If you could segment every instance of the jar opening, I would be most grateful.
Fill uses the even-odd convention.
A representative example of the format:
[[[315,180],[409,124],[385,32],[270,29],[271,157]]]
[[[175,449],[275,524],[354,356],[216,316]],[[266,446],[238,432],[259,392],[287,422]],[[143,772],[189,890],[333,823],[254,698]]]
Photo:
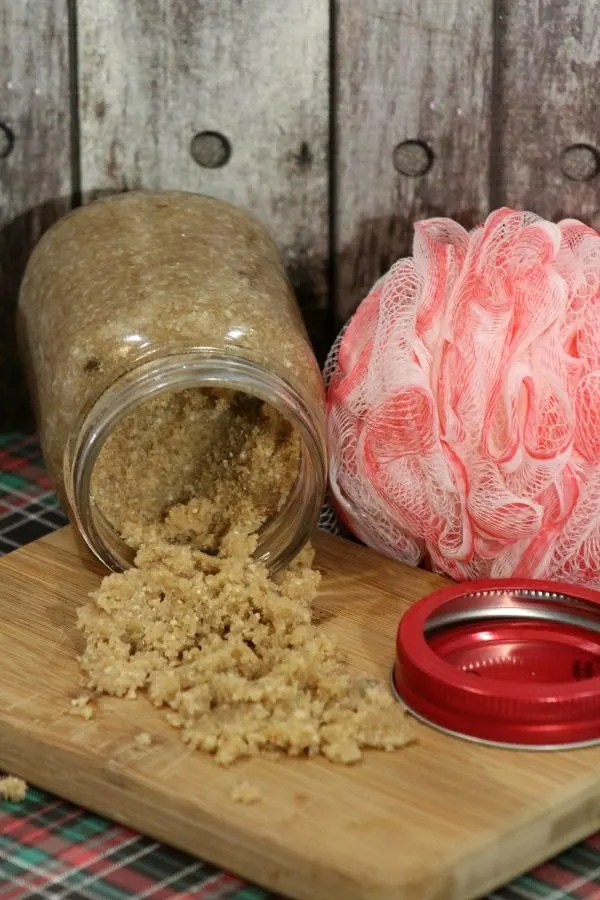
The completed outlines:
[[[74,519],[92,552],[111,570],[120,571],[132,566],[134,552],[93,499],[94,475],[101,470],[98,466],[102,450],[123,422],[159,400],[199,389],[206,395],[216,392],[226,392],[260,401],[276,412],[282,420],[289,424],[298,438],[298,463],[294,479],[273,516],[266,519],[257,531],[256,557],[274,571],[288,564],[309,539],[317,523],[325,491],[326,477],[326,454],[313,411],[307,409],[299,395],[286,381],[247,359],[226,357],[211,351],[195,352],[170,356],[144,363],[110,386],[88,412],[76,442],[65,450],[64,468],[68,499]],[[120,486],[109,479],[108,483],[117,498]],[[184,429],[188,426],[184,417],[180,425]],[[176,466],[178,460],[172,459],[169,464]]]

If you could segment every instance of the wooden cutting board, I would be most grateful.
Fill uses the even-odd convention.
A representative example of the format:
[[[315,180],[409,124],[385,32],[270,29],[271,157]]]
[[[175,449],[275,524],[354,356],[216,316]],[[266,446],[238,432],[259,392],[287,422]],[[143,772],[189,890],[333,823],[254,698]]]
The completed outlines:
[[[96,718],[88,722],[68,714],[70,699],[77,695],[75,610],[100,580],[101,570],[66,528],[0,560],[0,766],[39,786],[283,894],[303,900],[468,900],[482,895],[600,827],[600,748],[558,753],[532,753],[490,749],[443,735],[416,724],[419,744],[393,754],[371,753],[364,763],[352,768],[338,767],[321,760],[251,761],[223,771],[208,757],[188,751],[160,713],[143,701],[107,700]],[[398,565],[370,551],[327,536],[318,537],[318,560],[325,576],[316,611],[317,619],[349,650],[353,668],[388,679],[392,658],[397,618],[408,605],[441,584],[435,576]],[[233,803],[229,792],[242,776],[260,787],[263,801],[250,807]],[[153,746],[141,749],[132,740],[143,730],[153,735]]]

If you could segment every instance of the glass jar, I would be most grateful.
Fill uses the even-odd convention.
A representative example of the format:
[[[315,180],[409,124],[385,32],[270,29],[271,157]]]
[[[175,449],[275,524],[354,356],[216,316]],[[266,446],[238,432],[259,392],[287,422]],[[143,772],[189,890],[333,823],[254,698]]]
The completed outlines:
[[[325,406],[321,375],[277,249],[263,227],[241,210],[219,200],[183,192],[133,192],[102,199],[68,214],[49,230],[32,253],[21,288],[18,310],[19,334],[47,467],[63,507],[93,553],[108,567],[119,572],[132,564],[132,552],[94,504],[90,490],[93,469],[104,443],[126,416],[162,392],[192,388],[225,388],[257,396],[282,414],[296,428],[301,446],[298,473],[287,502],[260,531],[256,555],[273,570],[288,563],[306,543],[316,525],[326,486]]]

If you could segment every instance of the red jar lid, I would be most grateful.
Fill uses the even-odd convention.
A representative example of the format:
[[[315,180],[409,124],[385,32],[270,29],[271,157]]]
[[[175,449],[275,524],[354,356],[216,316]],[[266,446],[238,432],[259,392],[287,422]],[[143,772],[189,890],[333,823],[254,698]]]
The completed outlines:
[[[450,586],[424,598],[409,609],[399,623],[393,679],[393,690],[415,716],[440,729],[462,737],[493,744],[534,749],[556,749],[600,743],[600,593],[582,587],[533,580],[505,579]]]

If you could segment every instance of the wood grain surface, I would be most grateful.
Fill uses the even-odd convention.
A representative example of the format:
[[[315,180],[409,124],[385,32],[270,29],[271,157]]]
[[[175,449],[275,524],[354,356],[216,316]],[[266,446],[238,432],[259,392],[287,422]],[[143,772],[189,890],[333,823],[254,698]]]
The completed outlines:
[[[81,149],[84,195],[88,198],[103,192],[134,188],[174,188],[214,194],[254,213],[271,230],[282,249],[313,337],[325,339],[326,276],[328,248],[328,91],[329,9],[327,0],[255,0],[251,3],[174,0],[103,0],[78,0]],[[229,160],[218,168],[199,166],[190,152],[195,135],[214,131],[228,139],[231,152]],[[218,139],[208,137],[206,151],[212,164],[219,162]]]
[[[406,0],[402,4],[394,0],[334,0],[336,29],[335,90],[335,209],[338,262],[336,316],[338,324],[344,321],[377,279],[396,259],[410,251],[414,220],[433,215],[449,215],[472,227],[488,210],[491,81],[492,77],[492,3],[475,0]],[[424,141],[435,157],[429,171],[418,178],[402,174],[394,168],[394,150],[399,143],[413,140]]]
[[[142,700],[106,700],[94,720],[86,721],[68,714],[70,699],[78,695],[76,609],[100,580],[100,569],[66,529],[5,557],[0,562],[0,656],[2,660],[2,689],[0,693],[0,766],[46,789],[292,898],[319,900],[473,900],[600,827],[600,748],[558,753],[530,753],[486,748],[416,725],[419,743],[395,754],[371,754],[355,768],[337,767],[323,760],[251,761],[223,771],[210,757],[189,751],[159,713]],[[441,584],[435,576],[387,560],[366,549],[323,535],[318,538],[318,560],[325,576],[315,612],[324,627],[346,648],[352,669],[388,678],[398,617],[407,606]],[[261,790],[262,801],[249,807],[233,803],[230,792],[241,777],[250,781]],[[134,739],[141,732],[152,734],[152,746],[140,749]]]
[[[35,0],[0,0],[0,426],[5,431],[24,423],[28,408],[23,378],[18,364],[14,332],[14,312],[20,279],[31,249],[43,231],[70,207],[71,190],[70,91],[68,45],[69,25],[66,2],[39,3]]]
[[[32,245],[51,222],[69,208],[73,185],[78,193],[80,168],[85,198],[134,187],[178,187],[220,195],[254,212],[273,232],[282,247],[318,353],[322,359],[335,332],[390,263],[410,250],[414,220],[428,215],[450,215],[470,226],[500,203],[530,208],[552,219],[573,215],[600,227],[600,176],[575,180],[600,165],[600,138],[595,107],[600,57],[600,7],[585,0],[445,0],[369,0],[256,0],[252,3],[173,0],[73,0],[42,4],[29,0],[0,0],[0,119],[14,139],[11,152],[4,156],[8,138],[0,129],[0,422],[11,428],[25,409],[23,382],[17,369],[12,317],[17,286]],[[424,159],[428,171],[415,175]]]
[[[572,217],[594,222],[600,228],[600,176],[578,182],[562,172],[563,152],[575,144],[589,144],[597,153],[600,148],[600,126],[597,109],[598,96],[597,84],[600,73],[600,5],[586,0],[501,0],[497,7],[502,11],[497,21],[497,52],[500,60],[496,133],[499,144],[496,195],[498,201],[534,211],[549,219]],[[583,166],[581,176],[586,170],[585,152],[578,160]],[[576,175],[578,161],[576,156],[573,161]]]

